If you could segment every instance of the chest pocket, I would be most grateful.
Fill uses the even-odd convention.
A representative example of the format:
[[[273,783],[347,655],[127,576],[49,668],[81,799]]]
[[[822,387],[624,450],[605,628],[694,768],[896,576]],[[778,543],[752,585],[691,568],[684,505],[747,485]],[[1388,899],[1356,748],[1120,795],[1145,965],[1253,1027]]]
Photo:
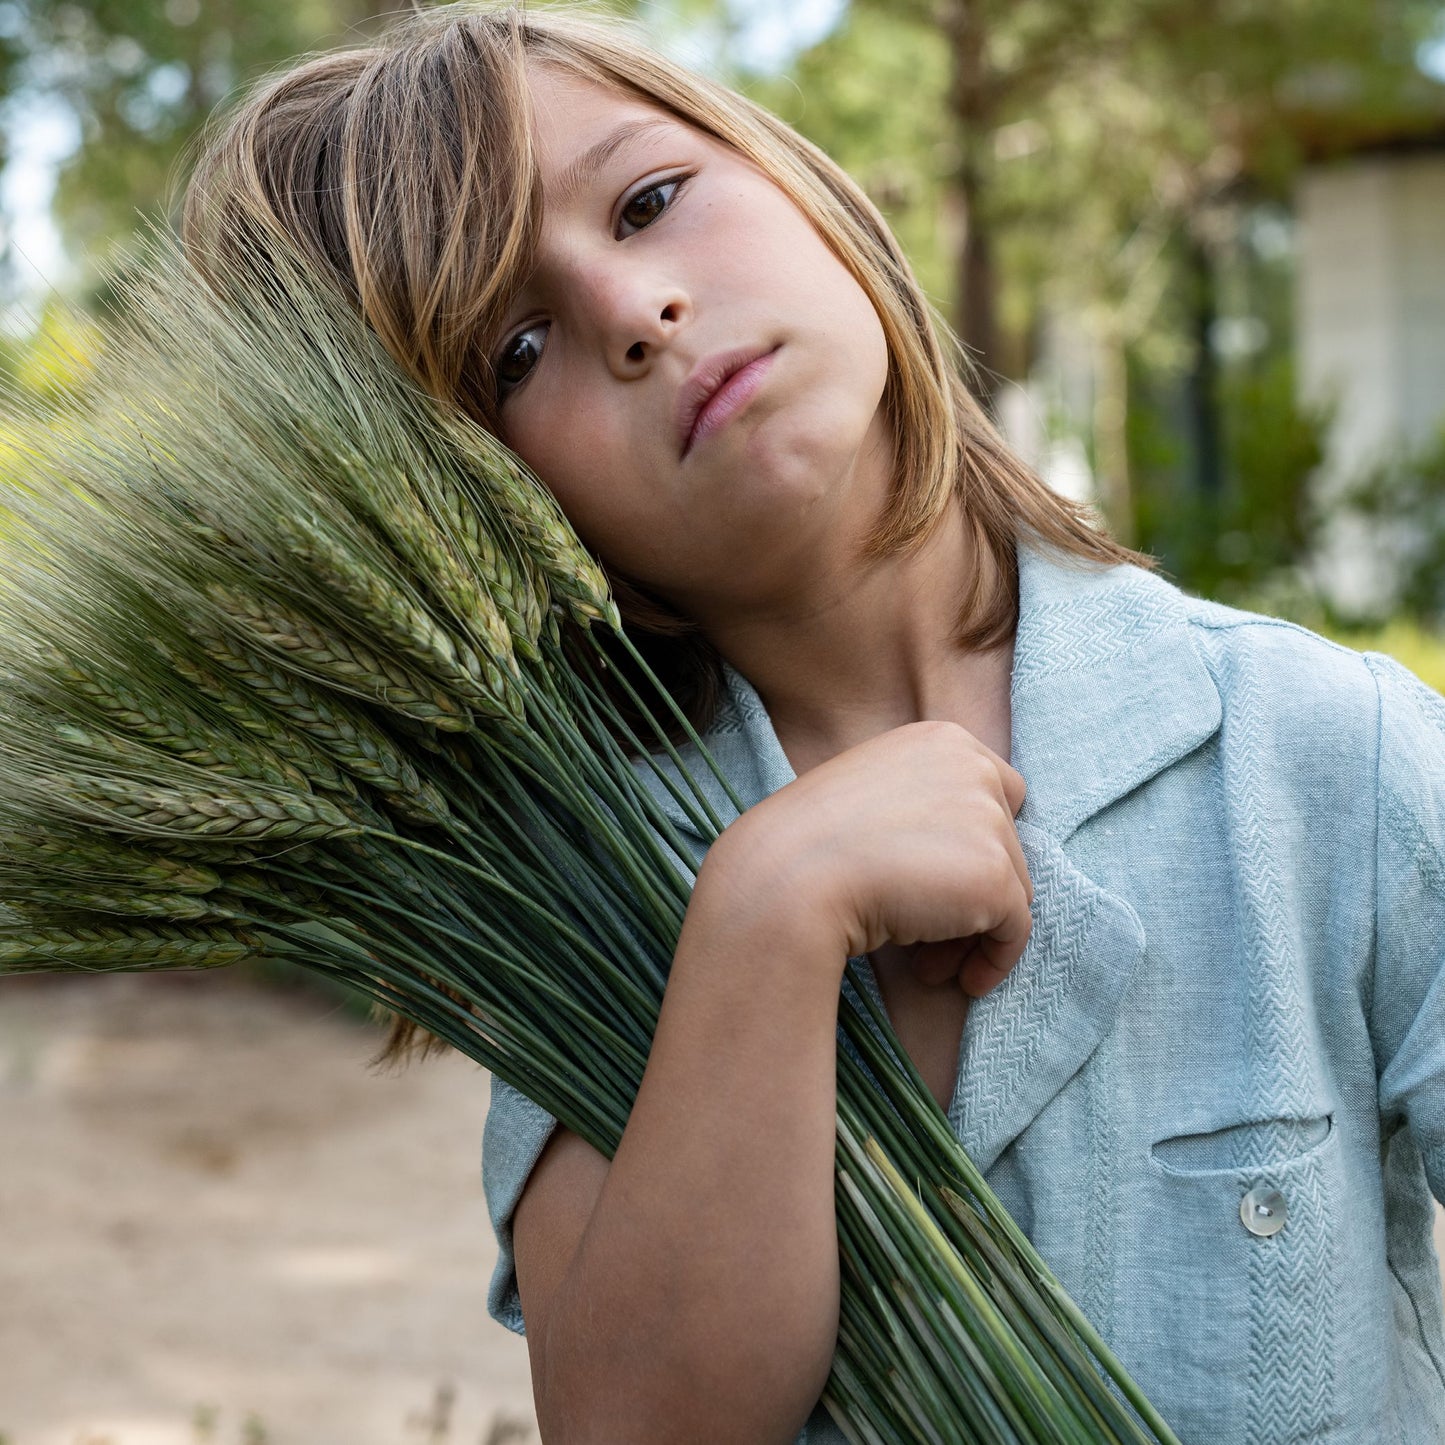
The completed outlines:
[[[1173,1422],[1183,1439],[1252,1440],[1288,1445],[1336,1439],[1341,1423],[1336,1397],[1340,1263],[1339,1212],[1343,1204],[1343,1158],[1333,1116],[1263,1119],[1158,1140],[1150,1149],[1150,1163],[1161,1198],[1182,1226],[1178,1262],[1195,1276],[1208,1272],[1209,1318],[1198,1325],[1209,1337],[1199,1341],[1201,1359],[1212,1355],[1222,1387],[1202,1392],[1195,1420]]]

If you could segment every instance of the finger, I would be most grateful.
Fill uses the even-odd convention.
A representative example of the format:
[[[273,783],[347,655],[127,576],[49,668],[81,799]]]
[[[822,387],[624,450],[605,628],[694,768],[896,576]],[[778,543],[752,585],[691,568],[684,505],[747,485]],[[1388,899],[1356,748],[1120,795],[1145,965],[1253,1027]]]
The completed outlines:
[[[1001,761],[1000,771],[1005,793],[1012,815],[1016,817],[1023,805],[1027,791],[1027,785],[1022,775],[1006,762]]]
[[[1003,841],[1012,863],[1014,871],[1024,892],[1026,905],[1031,905],[1033,900],[1033,888],[1022,846],[1016,828],[1009,826],[1003,831]]]
[[[1029,907],[1021,890],[1014,904],[995,927],[977,939],[974,951],[959,972],[959,985],[972,996],[981,996],[1002,981],[1021,958],[1031,931],[1032,919]]]
[[[964,962],[974,951],[978,940],[974,938],[959,938],[923,943],[915,951],[909,961],[910,970],[920,983],[932,986],[942,985],[956,978]]]
[[[998,966],[981,952],[975,952],[959,971],[957,977],[959,986],[966,995],[976,998],[981,997],[993,989],[1007,977],[1012,968]]]
[[[1019,840],[1019,831],[1015,828],[1010,828],[1003,840],[1013,861],[1013,870],[1019,877],[1019,882],[1023,889],[1023,898],[1029,907],[1033,905],[1033,880],[1029,876],[1029,862],[1023,853],[1023,844]]]

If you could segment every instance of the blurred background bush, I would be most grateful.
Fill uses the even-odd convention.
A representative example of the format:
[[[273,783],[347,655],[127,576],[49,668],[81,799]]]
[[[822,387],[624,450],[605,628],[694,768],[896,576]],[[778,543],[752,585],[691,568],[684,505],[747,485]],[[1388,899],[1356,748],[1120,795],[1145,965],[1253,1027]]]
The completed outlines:
[[[1003,0],[618,0],[667,49],[741,87],[800,128],[858,177],[899,233],[933,302],[966,339],[977,362],[976,385],[1013,441],[1058,488],[1095,500],[1117,535],[1153,553],[1190,590],[1285,614],[1358,643],[1387,635],[1438,688],[1445,678],[1445,388],[1445,4],[1435,0]],[[266,70],[309,49],[365,41],[394,8],[373,0],[0,0],[0,365],[24,385],[51,391],[69,380],[45,341],[59,336],[80,368],[96,343],[81,317],[103,304],[98,274],[127,251],[141,214],[176,213],[188,145],[209,113]]]

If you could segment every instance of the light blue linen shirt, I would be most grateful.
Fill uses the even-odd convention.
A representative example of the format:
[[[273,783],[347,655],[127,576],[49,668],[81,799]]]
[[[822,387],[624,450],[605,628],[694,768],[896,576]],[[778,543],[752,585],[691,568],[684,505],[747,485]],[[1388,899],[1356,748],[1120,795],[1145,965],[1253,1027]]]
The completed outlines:
[[[1003,1201],[1186,1445],[1421,1445],[1445,1440],[1445,1316],[1431,1230],[1434,1198],[1445,1198],[1445,700],[1388,657],[1350,652],[1293,625],[1199,600],[1137,567],[1082,568],[1032,541],[1019,545],[1020,609],[1011,683],[1012,761],[1029,786],[1017,826],[1035,892],[1031,940],[1009,979],[969,1009],[948,1120]],[[510,1329],[523,1330],[511,1255],[510,1214],[555,1121],[508,1086],[496,1081],[484,1136],[483,1179],[500,1249],[488,1310]],[[729,669],[727,701],[706,739],[749,806],[794,777],[755,690]],[[1275,1190],[1283,1199],[1285,1227],[1267,1235],[1248,1204]],[[834,1445],[844,1437],[819,1408],[799,1442]],[[684,836],[704,846],[662,789],[657,792]]]

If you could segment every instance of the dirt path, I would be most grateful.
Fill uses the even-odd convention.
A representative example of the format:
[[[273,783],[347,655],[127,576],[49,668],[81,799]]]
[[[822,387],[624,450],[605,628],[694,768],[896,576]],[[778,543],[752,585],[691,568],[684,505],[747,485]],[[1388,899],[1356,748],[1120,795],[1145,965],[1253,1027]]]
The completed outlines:
[[[0,991],[0,1438],[4,1445],[493,1445],[536,1442],[524,1343],[486,1317],[483,1298],[495,1251],[480,1186],[479,1149],[488,1091],[485,1073],[453,1055],[390,1077],[367,1072],[379,1035],[311,996],[260,990],[239,977],[214,976],[5,981]]]
[[[0,1445],[536,1445],[524,1344],[486,1317],[483,1300],[495,1251],[480,1186],[478,1162],[487,1076],[454,1055],[387,1077],[366,1070],[379,1036],[314,997],[259,989],[238,976],[7,980],[0,1000]]]

